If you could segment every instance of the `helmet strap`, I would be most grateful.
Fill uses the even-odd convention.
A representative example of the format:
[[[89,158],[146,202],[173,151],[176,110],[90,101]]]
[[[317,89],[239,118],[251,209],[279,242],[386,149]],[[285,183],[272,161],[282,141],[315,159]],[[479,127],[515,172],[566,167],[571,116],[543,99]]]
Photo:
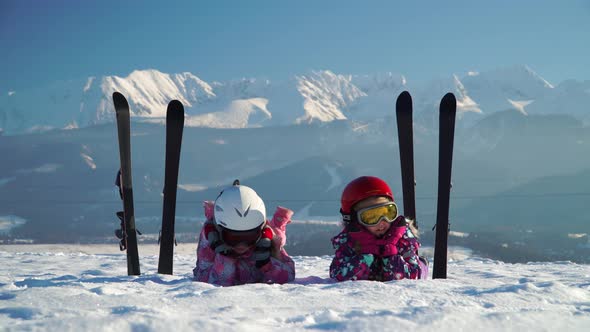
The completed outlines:
[[[342,214],[342,219],[344,223],[346,231],[358,231],[358,224],[357,220],[356,213],[347,214],[340,209],[340,213]]]
[[[340,211],[340,212],[342,216],[342,219],[345,224],[349,224],[352,220],[352,215],[350,214],[345,213],[341,208]]]

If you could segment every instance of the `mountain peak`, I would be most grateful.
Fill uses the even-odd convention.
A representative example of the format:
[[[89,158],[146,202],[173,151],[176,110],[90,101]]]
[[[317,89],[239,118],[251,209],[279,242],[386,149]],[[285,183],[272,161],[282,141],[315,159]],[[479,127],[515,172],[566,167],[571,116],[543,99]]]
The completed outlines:
[[[297,89],[303,98],[303,107],[305,114],[297,119],[295,123],[310,123],[316,120],[323,122],[338,120],[342,120],[347,118],[343,112],[346,107],[357,99],[367,95],[352,83],[352,75],[338,75],[328,70],[322,71],[312,71],[310,75],[304,75],[296,77],[297,83]]]

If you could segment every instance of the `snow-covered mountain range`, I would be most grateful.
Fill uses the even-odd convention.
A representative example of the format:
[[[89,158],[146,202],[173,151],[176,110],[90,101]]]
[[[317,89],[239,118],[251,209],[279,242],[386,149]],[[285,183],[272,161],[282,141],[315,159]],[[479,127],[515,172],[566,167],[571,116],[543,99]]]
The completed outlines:
[[[311,72],[280,81],[256,78],[242,79],[225,82],[206,82],[192,73],[169,74],[154,70],[137,70],[125,77],[111,76],[95,77],[79,80],[55,82],[49,86],[35,87],[25,91],[7,91],[0,96],[0,128],[6,134],[16,134],[56,128],[76,128],[113,121],[114,115],[111,96],[114,91],[122,92],[130,102],[133,116],[140,121],[163,122],[166,106],[171,99],[178,99],[183,103],[187,114],[186,125],[219,128],[241,128],[324,122],[347,119],[351,120],[368,121],[392,114],[396,98],[402,90],[409,90],[414,98],[417,121],[430,122],[442,95],[450,91],[457,96],[460,123],[464,126],[470,125],[484,116],[499,111],[512,110],[525,114],[567,113],[576,116],[587,122],[590,117],[587,111],[590,100],[590,82],[567,81],[555,86],[526,66],[514,66],[481,73],[472,72],[415,85],[404,76],[388,73],[369,75],[341,75],[328,70]]]

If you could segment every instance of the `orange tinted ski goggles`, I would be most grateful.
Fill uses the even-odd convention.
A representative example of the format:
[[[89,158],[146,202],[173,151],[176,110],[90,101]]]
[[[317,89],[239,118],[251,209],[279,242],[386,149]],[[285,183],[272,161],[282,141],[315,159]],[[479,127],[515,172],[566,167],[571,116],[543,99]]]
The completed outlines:
[[[235,246],[239,244],[253,245],[260,239],[262,227],[258,227],[250,230],[242,231],[236,231],[227,229],[220,226],[221,230],[220,234],[222,239],[227,245],[231,246]]]
[[[378,224],[381,220],[385,220],[389,223],[392,223],[396,219],[398,215],[398,211],[397,206],[393,201],[361,209],[356,213],[358,222],[366,226],[373,226]]]

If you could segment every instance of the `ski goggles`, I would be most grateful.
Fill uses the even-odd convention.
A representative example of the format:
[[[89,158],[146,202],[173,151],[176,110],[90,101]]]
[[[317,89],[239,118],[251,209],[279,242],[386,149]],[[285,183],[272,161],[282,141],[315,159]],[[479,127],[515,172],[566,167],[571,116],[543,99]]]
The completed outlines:
[[[221,228],[220,235],[223,242],[230,246],[236,246],[240,244],[250,245],[254,245],[260,239],[262,227],[258,227],[250,230],[240,231],[236,231],[227,229],[223,227],[219,227]]]
[[[381,220],[385,220],[389,223],[391,223],[396,219],[398,215],[398,211],[397,206],[394,202],[388,202],[381,204],[372,206],[361,209],[356,212],[358,222],[366,226],[374,226],[378,224]]]

